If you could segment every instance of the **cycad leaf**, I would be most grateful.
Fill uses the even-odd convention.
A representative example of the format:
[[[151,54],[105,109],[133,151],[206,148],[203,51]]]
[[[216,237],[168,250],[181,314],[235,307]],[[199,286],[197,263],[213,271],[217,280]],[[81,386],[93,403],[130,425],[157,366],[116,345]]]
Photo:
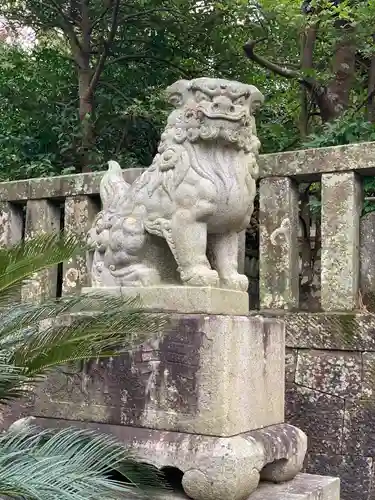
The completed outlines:
[[[76,237],[55,234],[41,236],[22,243],[11,249],[0,249],[0,402],[6,403],[30,390],[30,382],[36,382],[51,369],[72,362],[116,355],[133,348],[161,332],[165,324],[165,319],[159,315],[154,316],[143,312],[138,300],[128,300],[104,293],[48,299],[42,303],[28,302],[20,303],[14,300],[22,284],[35,274],[70,258],[84,249]],[[12,498],[32,500],[81,500],[133,498],[139,495],[145,484],[151,487],[160,484],[158,476],[153,469],[136,462],[120,445],[107,436],[94,435],[82,430],[69,429],[53,433],[30,428],[6,433],[0,437],[0,495]],[[113,469],[121,472],[128,482],[126,486],[110,478],[110,473]]]
[[[61,365],[84,360],[101,358],[117,355],[135,348],[151,338],[161,335],[166,322],[163,316],[152,315],[141,310],[137,299],[132,300],[101,293],[52,299],[41,304],[35,303],[18,304],[11,309],[4,309],[0,315],[0,355],[7,356],[13,368],[12,377],[6,382],[7,373],[3,373],[4,381],[2,389],[7,387],[16,395],[21,393],[26,379],[34,380],[53,368]],[[3,390],[0,394],[0,402],[10,399]],[[21,384],[16,381],[19,374]]]
[[[137,463],[134,456],[112,437],[81,429],[69,428],[58,431],[41,431],[34,427],[24,427],[15,432],[9,431],[0,437],[0,495],[7,495],[13,498],[26,498],[30,500],[92,500],[100,498],[115,500],[141,497],[150,490],[165,489],[160,473],[152,467],[145,464]],[[110,478],[115,471],[121,471],[124,482]]]
[[[26,280],[31,278],[40,271],[46,270],[70,259],[75,255],[83,251],[85,246],[82,240],[76,234],[54,233],[49,234],[43,233],[31,239],[24,240],[10,248],[0,248],[0,306],[8,303],[19,291],[20,285]]]

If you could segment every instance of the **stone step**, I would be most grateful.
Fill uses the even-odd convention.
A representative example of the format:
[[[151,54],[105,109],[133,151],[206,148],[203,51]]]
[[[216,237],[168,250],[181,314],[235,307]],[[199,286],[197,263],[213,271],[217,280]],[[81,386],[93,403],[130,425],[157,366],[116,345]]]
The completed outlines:
[[[281,484],[276,484],[265,482],[260,483],[259,488],[250,496],[248,500],[340,500],[340,483],[339,479],[335,478],[306,474],[298,474],[294,480]],[[185,500],[189,497],[179,493],[168,493],[157,498],[157,500]],[[223,499],[215,499],[218,500],[225,500]]]

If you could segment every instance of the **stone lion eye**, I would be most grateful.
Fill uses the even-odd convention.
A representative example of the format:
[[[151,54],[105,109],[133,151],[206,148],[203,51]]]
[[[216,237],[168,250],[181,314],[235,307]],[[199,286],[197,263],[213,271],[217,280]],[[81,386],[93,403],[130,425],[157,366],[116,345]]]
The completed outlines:
[[[197,102],[200,102],[205,100],[208,101],[211,99],[203,93],[198,91],[197,93],[196,91],[195,98]]]
[[[246,100],[246,97],[244,96],[243,96],[239,97],[239,98],[235,100],[235,104],[242,105],[244,105]]]
[[[175,93],[169,97],[169,101],[172,105],[177,106],[179,106],[182,102],[182,98],[181,94]]]

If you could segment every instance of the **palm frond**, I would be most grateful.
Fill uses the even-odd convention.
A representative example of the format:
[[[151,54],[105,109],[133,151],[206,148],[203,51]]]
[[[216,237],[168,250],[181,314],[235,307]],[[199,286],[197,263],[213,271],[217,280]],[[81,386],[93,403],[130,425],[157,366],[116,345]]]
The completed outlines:
[[[62,233],[57,232],[52,234],[43,233],[30,239],[23,240],[14,246],[5,248],[0,248],[0,306],[8,304],[18,292],[21,284],[40,271],[48,269],[68,260],[85,249],[85,243],[76,234]]]
[[[165,327],[166,319],[159,315],[145,314],[138,299],[128,300],[104,292],[45,300],[41,303],[32,301],[21,303],[15,300],[22,284],[38,273],[69,259],[83,250],[82,243],[73,235],[45,234],[8,249],[0,249],[0,403],[6,403],[30,391],[30,383],[36,383],[53,368],[75,362],[117,355],[135,348],[144,342],[159,336]],[[150,488],[161,487],[160,476],[153,468],[138,462],[118,443],[108,436],[103,436],[78,429],[66,429],[59,431],[41,431],[37,428],[13,426],[11,430],[0,436],[0,497],[33,500],[93,500],[99,498],[114,500],[137,498]],[[120,482],[114,477],[122,477],[127,483]]]
[[[148,492],[166,489],[161,475],[154,467],[136,462],[135,457],[125,449],[123,445],[110,436],[98,434],[92,431],[70,428],[58,431],[40,430],[35,427],[27,426],[16,432],[9,431],[0,437],[0,495],[6,495],[15,498],[26,498],[30,500],[93,500],[101,497],[109,500],[144,497]],[[122,481],[113,479],[114,472],[121,473]]]
[[[24,368],[16,366],[8,359],[5,358],[4,354],[0,354],[0,404],[5,404],[26,395],[25,386],[29,380],[29,377],[24,372]]]
[[[162,331],[165,321],[163,317],[144,313],[138,299],[128,300],[103,292],[46,299],[41,303],[30,301],[21,303],[14,300],[14,291],[19,289],[20,285],[36,273],[70,258],[84,249],[82,242],[74,235],[54,233],[41,235],[6,249],[0,249],[0,363],[4,365],[0,380],[0,402],[5,402],[23,394],[26,382],[32,382],[52,368],[73,362],[117,355],[134,348]]]
[[[0,357],[8,356],[7,362],[12,367],[10,372],[3,371],[0,377],[0,402],[10,400],[12,395],[21,395],[26,379],[33,381],[53,368],[78,361],[115,356],[135,348],[151,338],[158,338],[162,333],[166,323],[165,317],[143,312],[137,299],[126,299],[102,293],[51,299],[40,304],[36,303],[19,304],[3,310],[0,314]],[[6,388],[12,392],[7,395]],[[1,376],[4,380],[1,386]],[[20,378],[18,384],[17,374]]]

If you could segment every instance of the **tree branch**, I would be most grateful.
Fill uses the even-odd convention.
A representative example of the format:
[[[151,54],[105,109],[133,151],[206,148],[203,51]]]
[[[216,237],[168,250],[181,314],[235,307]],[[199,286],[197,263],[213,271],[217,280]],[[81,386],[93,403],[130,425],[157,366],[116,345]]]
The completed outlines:
[[[256,45],[261,42],[265,40],[265,38],[258,40],[254,40],[250,41],[245,44],[244,49],[246,56],[251,60],[255,62],[265,68],[270,70],[276,74],[283,77],[290,79],[296,79],[302,83],[303,78],[300,73],[296,70],[290,69],[284,66],[280,66],[255,53],[254,50]]]
[[[118,16],[120,4],[120,0],[115,0],[115,2],[112,13],[111,28],[107,40],[103,40],[103,50],[95,69],[94,73],[87,91],[89,96],[93,93],[97,85],[105,64],[108,54],[110,48],[114,40],[116,33],[118,25]]]
[[[151,60],[162,63],[168,66],[177,70],[186,77],[191,77],[190,73],[185,70],[179,66],[167,60],[145,53],[143,54],[131,54],[118,57],[109,61],[108,60],[108,64],[118,63],[124,61],[132,61]]]
[[[45,0],[44,6],[46,2],[52,9],[63,17],[64,21],[68,23],[70,26],[70,23],[75,24],[75,20],[70,16],[64,12],[61,6],[54,0]]]
[[[92,23],[91,26],[91,31],[90,29],[91,33],[95,27],[96,27],[109,11],[110,9],[110,7],[106,7]]]
[[[278,75],[288,79],[294,79],[308,90],[317,103],[321,112],[324,110],[327,103],[325,86],[320,85],[318,81],[313,78],[304,76],[301,72],[282,66],[280,66],[255,53],[254,50],[256,45],[266,39],[248,41],[245,45],[244,50],[247,57],[261,66],[273,72]],[[327,119],[323,120],[327,122]]]
[[[87,64],[89,67],[89,62],[91,46],[90,26],[90,22],[89,5],[88,0],[81,0],[81,17],[82,19],[81,23],[82,35],[82,47],[85,59],[87,57]]]
[[[154,9],[150,9],[125,16],[122,20],[125,23],[129,21],[132,21],[141,17],[157,12],[166,12],[174,14],[176,14],[176,12],[166,8],[152,8]]]
[[[351,118],[367,104],[369,100],[373,99],[375,96],[375,88],[370,92],[368,92],[364,100],[358,105],[354,108],[351,114]]]
[[[69,39],[72,49],[73,54],[77,64],[82,65],[82,59],[81,55],[82,49],[81,45],[72,25],[72,21],[69,16],[66,15],[61,8],[56,2],[55,0],[44,0],[44,5],[48,4],[47,5],[58,14],[62,17],[62,25],[61,27]]]
[[[123,98],[125,101],[132,102],[132,99],[128,96],[127,96],[114,85],[109,82],[101,81],[100,84],[100,86],[104,86],[112,90]]]

